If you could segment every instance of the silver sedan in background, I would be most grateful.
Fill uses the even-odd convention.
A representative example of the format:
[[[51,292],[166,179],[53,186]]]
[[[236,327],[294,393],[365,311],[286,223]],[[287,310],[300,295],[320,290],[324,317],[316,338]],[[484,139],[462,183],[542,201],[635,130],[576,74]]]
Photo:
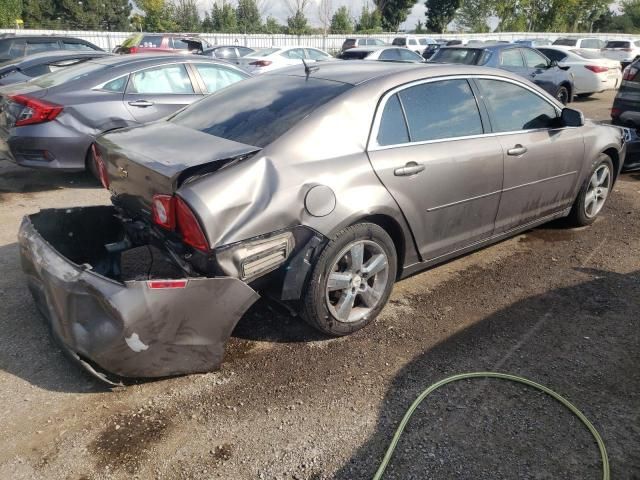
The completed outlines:
[[[119,128],[139,125],[162,118],[211,93],[248,77],[247,73],[228,63],[200,56],[156,54],[143,54],[132,56],[115,56],[92,59],[75,66],[39,77],[31,81],[0,88],[0,156],[26,167],[83,171],[87,165],[92,169],[91,145],[99,134]]]
[[[25,218],[19,234],[23,264],[33,295],[67,349],[92,370],[147,377],[212,370],[222,362],[225,343],[242,314],[263,294],[287,303],[312,325],[328,335],[347,335],[372,322],[384,307],[397,280],[554,219],[566,217],[573,226],[593,223],[613,188],[626,154],[623,133],[618,127],[586,122],[580,112],[564,107],[533,83],[506,71],[463,65],[402,65],[380,62],[329,62],[312,68],[294,67],[239,82],[184,109],[168,119],[137,128],[122,129],[98,137],[95,158],[103,185],[111,191],[113,205],[44,211]],[[150,263],[123,261],[132,256],[139,260],[140,252],[156,252]]]

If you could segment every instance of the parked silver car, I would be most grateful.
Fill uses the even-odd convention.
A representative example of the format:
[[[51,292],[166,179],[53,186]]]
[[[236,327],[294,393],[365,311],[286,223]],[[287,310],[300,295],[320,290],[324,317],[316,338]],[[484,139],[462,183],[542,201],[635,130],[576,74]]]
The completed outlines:
[[[162,118],[206,95],[248,77],[246,72],[230,64],[205,57],[161,54],[141,54],[128,56],[115,56],[92,59],[75,66],[39,77],[31,81],[0,88],[0,156],[25,167],[48,169],[81,170],[93,166],[90,147],[97,135],[114,129],[138,125]]]
[[[567,215],[574,225],[590,225],[602,209],[624,161],[626,149],[620,128],[585,122],[580,112],[565,108],[536,85],[507,71],[462,65],[402,65],[379,62],[335,62],[305,69],[297,66],[240,82],[182,110],[173,117],[138,128],[117,130],[97,138],[96,160],[103,184],[111,191],[113,205],[46,211],[26,217],[18,234],[23,265],[34,297],[68,350],[93,371],[104,370],[125,376],[156,376],[212,370],[221,363],[225,343],[240,317],[262,295],[269,295],[296,308],[309,323],[329,335],[344,335],[362,328],[375,319],[385,305],[396,280],[549,221]],[[142,253],[154,251],[153,258],[143,262]]]

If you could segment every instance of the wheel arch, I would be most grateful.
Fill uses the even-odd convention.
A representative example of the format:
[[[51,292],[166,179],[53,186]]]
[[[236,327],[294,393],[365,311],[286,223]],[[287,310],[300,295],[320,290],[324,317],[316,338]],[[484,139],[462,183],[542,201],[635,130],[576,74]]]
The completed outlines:
[[[610,157],[614,167],[614,173],[613,171],[614,176],[613,183],[616,181],[621,167],[619,153],[617,149],[613,147],[610,147],[602,151],[602,153]]]

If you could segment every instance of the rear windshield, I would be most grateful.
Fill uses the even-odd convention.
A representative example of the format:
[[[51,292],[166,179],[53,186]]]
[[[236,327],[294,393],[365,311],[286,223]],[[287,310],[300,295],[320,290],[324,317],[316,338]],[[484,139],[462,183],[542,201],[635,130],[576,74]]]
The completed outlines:
[[[631,46],[631,42],[627,41],[608,41],[605,46],[605,48],[630,48]]]
[[[273,142],[316,109],[349,89],[352,85],[320,79],[278,75],[268,75],[239,82],[187,107],[169,119],[171,122],[215,136],[261,148]]]
[[[488,58],[489,54],[490,53],[484,54],[484,50],[480,49],[454,48],[441,48],[432,56],[429,62],[442,63],[450,63],[472,65],[483,65]]]
[[[352,60],[356,59],[360,60],[365,58],[372,52],[368,51],[359,51],[347,50],[340,56],[344,60]]]
[[[395,38],[392,43],[392,45],[399,46],[406,46],[406,42],[407,42],[406,38]]]
[[[80,79],[101,70],[108,68],[110,66],[105,64],[88,62],[79,64],[38,77],[30,82],[42,88],[48,88],[60,85],[64,83]]]
[[[562,39],[558,39],[553,42],[553,45],[570,46],[576,46],[578,40],[574,39],[560,38]]]
[[[343,43],[343,47],[348,48],[354,47],[356,43],[356,40],[354,39],[348,39]]]

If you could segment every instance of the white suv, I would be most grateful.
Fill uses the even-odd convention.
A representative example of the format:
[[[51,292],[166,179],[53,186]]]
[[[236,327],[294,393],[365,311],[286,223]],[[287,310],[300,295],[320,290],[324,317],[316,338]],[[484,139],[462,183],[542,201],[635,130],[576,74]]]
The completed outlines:
[[[438,43],[433,39],[425,37],[409,36],[401,36],[393,39],[392,44],[394,46],[405,47],[421,55],[429,45]]]
[[[557,39],[551,44],[554,46],[571,48],[572,49],[579,49],[583,50],[600,51],[605,45],[605,41],[598,38],[590,37],[566,37]]]
[[[640,41],[631,39],[624,39],[620,40],[613,40],[607,41],[602,53],[605,58],[607,58],[620,61],[624,67],[634,61],[640,54]]]

